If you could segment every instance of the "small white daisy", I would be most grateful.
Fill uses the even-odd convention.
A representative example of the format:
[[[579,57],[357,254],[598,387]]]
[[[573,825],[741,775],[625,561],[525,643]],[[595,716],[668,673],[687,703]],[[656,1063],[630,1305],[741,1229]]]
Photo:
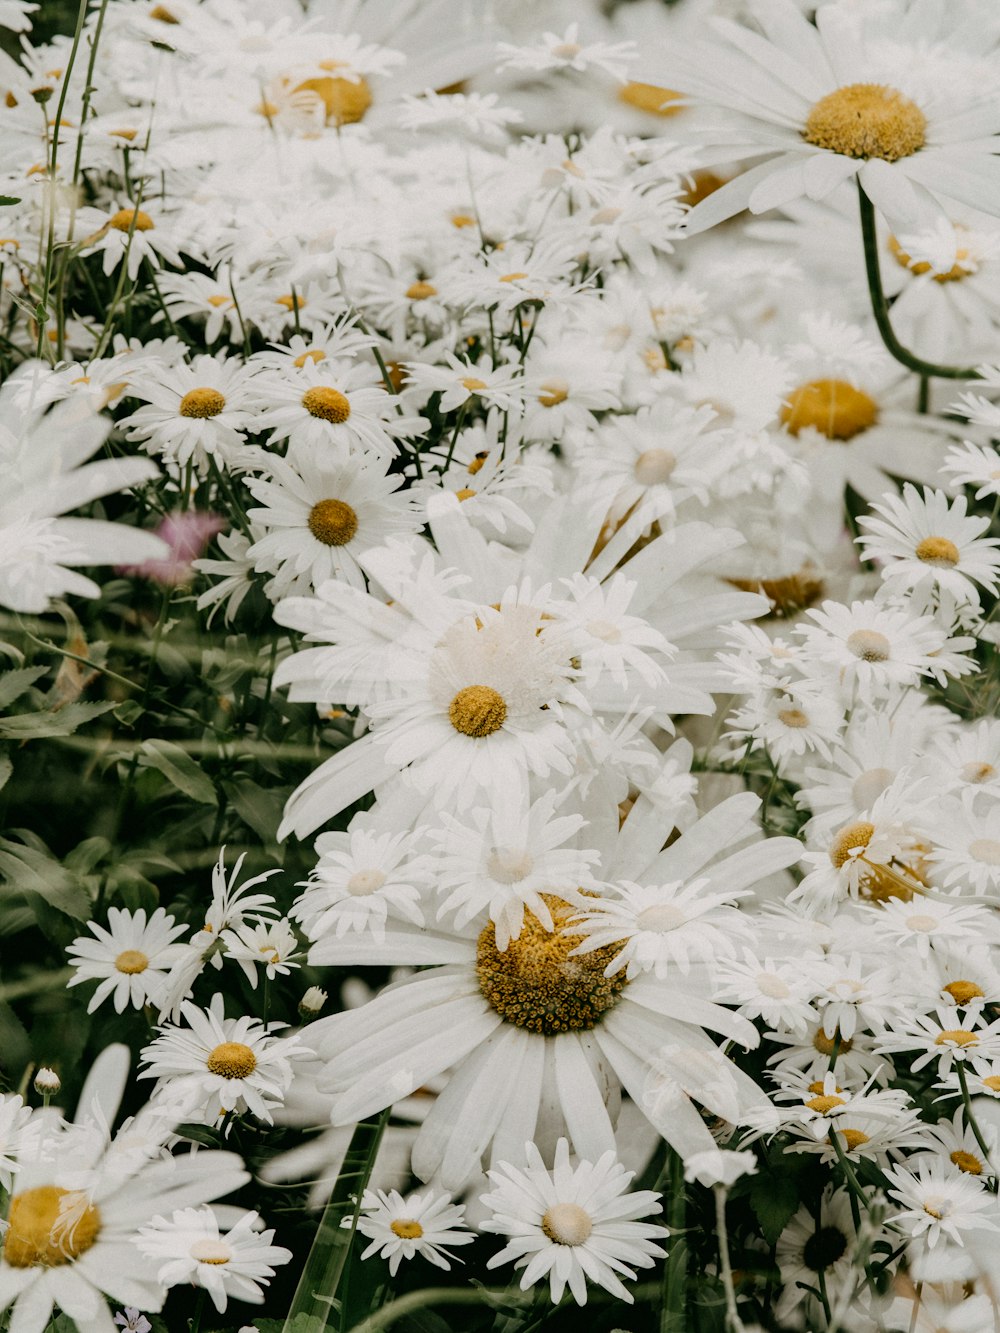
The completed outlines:
[[[356,1230],[371,1239],[371,1243],[361,1254],[363,1260],[375,1255],[388,1260],[390,1276],[395,1276],[402,1261],[420,1256],[439,1268],[449,1271],[454,1257],[446,1247],[472,1243],[477,1237],[464,1226],[465,1206],[453,1204],[451,1194],[433,1191],[402,1196],[395,1188],[388,1192],[379,1189],[364,1191]],[[352,1225],[352,1216],[343,1218],[341,1225],[346,1228]]]
[[[339,939],[350,932],[370,931],[377,936],[383,934],[388,916],[419,926],[424,924],[421,898],[433,882],[430,857],[418,852],[419,836],[408,832],[394,833],[364,827],[363,817],[348,831],[323,833],[314,844],[319,859],[290,913],[311,940]],[[312,962],[320,961],[315,949],[310,956]]]
[[[915,1171],[897,1165],[886,1170],[890,1198],[902,1206],[902,1210],[888,1220],[913,1237],[923,1237],[931,1249],[945,1237],[960,1246],[964,1243],[963,1232],[979,1229],[1000,1231],[1000,1223],[994,1217],[985,1215],[995,1210],[995,1199],[983,1184],[951,1163],[936,1157],[920,1157],[915,1162]]]
[[[80,936],[66,948],[76,972],[67,984],[71,986],[98,979],[99,984],[89,1002],[87,1012],[91,1013],[108,998],[112,998],[116,1012],[121,1013],[130,1005],[138,1009],[148,1002],[160,1007],[165,997],[168,973],[184,948],[175,942],[187,930],[159,907],[148,918],[144,908],[134,913],[112,906],[108,911],[107,929],[93,921],[87,923],[94,937]]]

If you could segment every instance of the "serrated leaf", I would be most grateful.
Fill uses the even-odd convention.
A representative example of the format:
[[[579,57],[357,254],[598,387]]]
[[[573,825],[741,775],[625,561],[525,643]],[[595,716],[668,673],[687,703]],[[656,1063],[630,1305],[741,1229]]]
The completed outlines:
[[[64,865],[68,868],[81,875],[90,872],[111,850],[111,844],[106,838],[98,836],[83,840],[64,857]]]
[[[89,703],[75,702],[57,711],[20,715],[0,719],[0,736],[19,741],[49,737],[72,735],[79,727],[116,707],[114,701]]]
[[[768,1244],[773,1246],[799,1206],[799,1190],[794,1178],[764,1173],[753,1177],[748,1192],[751,1205],[760,1225],[762,1235]]]
[[[44,912],[38,911],[38,905],[47,906],[80,922],[90,917],[90,899],[83,887],[58,861],[45,851],[6,839],[0,839],[0,873],[4,878],[6,887],[23,896],[34,909],[40,925],[45,930]]]
[[[26,692],[35,681],[48,672],[48,666],[42,666],[8,671],[0,675],[0,709],[7,707]]]
[[[213,784],[197,763],[180,747],[166,740],[159,739],[142,742],[139,766],[155,769],[165,776],[172,785],[191,799],[202,804],[217,805],[217,795]]]

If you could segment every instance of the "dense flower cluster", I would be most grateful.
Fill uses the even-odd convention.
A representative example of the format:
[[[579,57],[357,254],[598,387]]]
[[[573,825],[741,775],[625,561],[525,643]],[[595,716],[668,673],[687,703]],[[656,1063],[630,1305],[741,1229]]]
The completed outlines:
[[[0,0],[10,54],[0,54],[0,444],[7,486],[0,500],[0,736],[10,933],[26,940],[0,977],[0,1316],[14,1333],[45,1333],[56,1308],[83,1333],[199,1326],[205,1299],[234,1331],[248,1302],[275,1319],[362,1328],[410,1272],[475,1291],[453,1328],[542,1328],[549,1309],[598,1298],[694,1329],[949,1331],[1000,1329],[1000,634],[994,621],[1000,586],[1000,17],[992,0],[623,0],[617,4],[514,0],[83,0],[75,35],[29,36],[38,5]]]

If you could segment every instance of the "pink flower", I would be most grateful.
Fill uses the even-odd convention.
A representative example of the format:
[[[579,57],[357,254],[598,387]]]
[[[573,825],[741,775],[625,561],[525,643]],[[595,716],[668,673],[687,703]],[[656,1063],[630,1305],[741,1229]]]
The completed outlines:
[[[226,521],[219,515],[206,511],[190,511],[167,515],[154,531],[169,546],[170,556],[160,560],[148,560],[140,564],[119,567],[117,572],[145,577],[165,586],[177,586],[191,581],[194,576],[192,561],[204,553],[214,535],[227,527]]]

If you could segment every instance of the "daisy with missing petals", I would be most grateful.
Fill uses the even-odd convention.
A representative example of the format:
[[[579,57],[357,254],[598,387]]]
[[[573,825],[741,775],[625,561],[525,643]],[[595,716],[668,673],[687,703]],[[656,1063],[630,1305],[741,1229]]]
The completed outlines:
[[[248,1112],[270,1124],[272,1107],[279,1106],[292,1081],[292,1060],[312,1054],[296,1035],[280,1039],[271,1034],[287,1025],[279,1023],[264,1024],[252,1017],[225,1019],[223,997],[216,993],[206,1011],[185,1000],[179,1007],[188,1027],[167,1023],[157,1029],[160,1035],[140,1053],[147,1066],[138,1077],[158,1079],[152,1097],[175,1108],[186,1117],[197,1117],[203,1124],[216,1125],[227,1112]]]
[[[901,497],[889,494],[871,507],[879,518],[864,514],[858,521],[865,535],[859,539],[864,559],[884,562],[881,575],[889,593],[912,593],[919,602],[919,593],[933,585],[950,593],[958,602],[981,603],[976,584],[995,594],[1000,568],[999,539],[982,536],[990,527],[989,516],[966,517],[967,501],[963,495],[951,502],[943,492],[925,490],[922,498],[914,486],[906,484]]]
[[[932,62],[923,61],[905,31],[887,41],[878,9],[830,4],[818,11],[814,27],[790,0],[757,0],[752,9],[764,35],[723,19],[711,20],[711,39],[686,41],[665,58],[649,58],[649,74],[640,69],[638,75],[729,111],[725,125],[713,124],[704,134],[726,161],[766,157],[692,209],[687,230],[700,232],[747,207],[756,214],[801,197],[822,199],[852,177],[898,231],[935,221],[939,197],[1000,215],[1000,166],[994,154],[995,137],[1000,131],[1000,109],[992,96],[988,57],[972,58],[958,43],[950,50],[945,32]],[[956,32],[967,4],[956,6]],[[916,8],[915,0],[903,0],[902,11]]]
[[[449,1260],[459,1261],[444,1247],[471,1244],[477,1237],[464,1226],[465,1206],[452,1204],[451,1194],[431,1190],[424,1194],[416,1192],[405,1197],[396,1190],[368,1189],[363,1194],[357,1230],[372,1241],[360,1257],[366,1259],[376,1254],[388,1261],[390,1276],[395,1276],[402,1261],[419,1256],[447,1272],[451,1267]],[[352,1217],[345,1217],[340,1224],[347,1229],[352,1225]]]
[[[220,938],[225,948],[225,955],[238,963],[252,986],[256,990],[259,967],[264,969],[266,979],[271,980],[277,975],[289,975],[291,970],[299,967],[299,940],[285,918],[275,921],[260,921],[252,924],[248,923],[234,929],[223,932]]]
[[[254,372],[237,359],[229,360],[202,354],[189,363],[150,365],[146,374],[129,388],[129,396],[147,403],[119,422],[129,440],[138,440],[148,453],[159,454],[166,461],[182,466],[192,460],[200,476],[205,476],[213,457],[226,467],[239,466],[241,452],[246,448],[245,433],[253,427],[254,415],[247,388]]]
[[[87,924],[95,939],[81,936],[66,948],[76,972],[67,985],[71,986],[98,979],[99,984],[88,1005],[87,1013],[92,1013],[105,999],[112,998],[116,1012],[121,1014],[128,1005],[138,1009],[148,1002],[160,1006],[165,998],[167,974],[184,948],[175,942],[187,929],[158,907],[148,919],[144,908],[134,913],[112,906],[108,911],[108,928],[92,921]]]
[[[520,1286],[523,1291],[542,1279],[548,1279],[552,1304],[559,1304],[567,1285],[578,1306],[587,1304],[587,1278],[630,1305],[634,1300],[618,1275],[635,1281],[637,1268],[650,1268],[667,1253],[658,1242],[670,1234],[661,1224],[637,1220],[661,1213],[660,1195],[651,1191],[626,1192],[635,1172],[625,1170],[611,1150],[594,1162],[584,1160],[571,1168],[567,1140],[558,1140],[553,1170],[549,1172],[533,1142],[525,1145],[528,1166],[521,1170],[504,1161],[488,1174],[494,1190],[482,1196],[481,1201],[494,1215],[481,1224],[481,1230],[509,1237],[507,1245],[486,1266],[491,1269],[514,1260],[516,1269],[523,1269]]]
[[[296,450],[289,460],[273,454],[267,458],[267,477],[244,479],[245,486],[264,507],[250,509],[247,517],[264,531],[247,553],[257,571],[274,575],[269,593],[272,597],[307,594],[329,578],[338,578],[362,589],[366,584],[356,556],[396,534],[416,531],[421,523],[411,494],[398,492],[403,479],[400,474],[386,475],[386,461],[375,456]]]
[[[420,834],[387,832],[367,825],[368,820],[360,814],[347,831],[323,833],[316,841],[317,862],[291,911],[292,918],[299,922],[305,934],[312,940],[333,936],[339,938],[352,931],[367,932],[382,937],[388,917],[423,926],[422,894],[434,881],[430,857],[419,852]]]
[[[1000,1222],[985,1214],[995,1212],[995,1198],[978,1179],[936,1156],[919,1156],[912,1171],[903,1166],[890,1167],[886,1172],[890,1197],[902,1206],[902,1210],[887,1220],[914,1238],[923,1237],[929,1248],[934,1248],[943,1237],[959,1245],[964,1245],[964,1233],[978,1229],[1000,1232]]]
[[[247,1212],[226,1233],[221,1230],[215,1213],[211,1207],[177,1209],[168,1217],[156,1216],[138,1231],[134,1242],[145,1257],[155,1263],[157,1280],[167,1288],[186,1283],[207,1290],[217,1311],[225,1312],[229,1297],[253,1304],[263,1304],[262,1286],[267,1286],[276,1266],[288,1263],[293,1257],[292,1251],[272,1244],[274,1230],[257,1230],[260,1218],[256,1212]]]

